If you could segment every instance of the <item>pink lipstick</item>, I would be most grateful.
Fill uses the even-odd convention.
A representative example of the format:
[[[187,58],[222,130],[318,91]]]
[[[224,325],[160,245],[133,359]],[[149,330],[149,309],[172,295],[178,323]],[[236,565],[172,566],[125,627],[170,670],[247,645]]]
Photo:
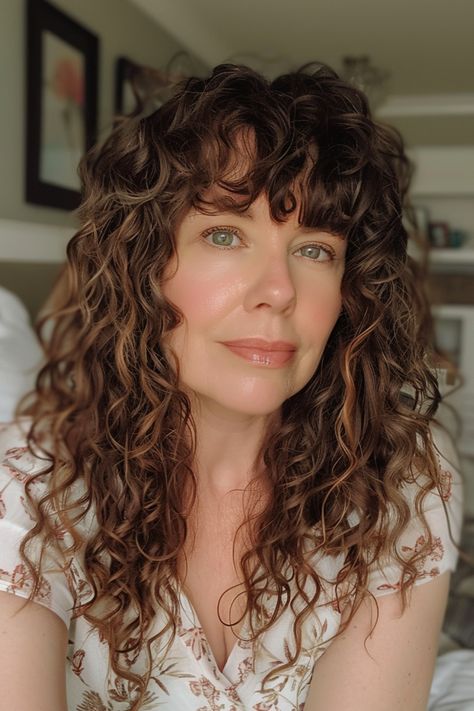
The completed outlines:
[[[296,346],[292,343],[280,341],[271,342],[260,339],[253,338],[233,341],[223,342],[224,345],[235,354],[253,364],[273,368],[281,367],[287,364],[292,358],[296,350]]]

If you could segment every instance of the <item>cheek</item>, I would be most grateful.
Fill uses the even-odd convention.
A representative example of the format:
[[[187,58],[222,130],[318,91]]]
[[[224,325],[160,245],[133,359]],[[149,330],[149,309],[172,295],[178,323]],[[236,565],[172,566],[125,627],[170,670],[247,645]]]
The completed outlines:
[[[342,298],[339,284],[333,284],[328,288],[319,289],[308,296],[304,312],[306,316],[305,322],[308,336],[313,336],[313,338],[327,340],[337,321],[340,315],[342,306]]]
[[[225,313],[229,303],[234,298],[234,291],[230,285],[230,280],[224,278],[218,279],[212,274],[200,275],[201,271],[197,265],[195,269],[181,268],[163,287],[163,295],[181,311],[187,323],[189,329],[212,322],[218,316]]]

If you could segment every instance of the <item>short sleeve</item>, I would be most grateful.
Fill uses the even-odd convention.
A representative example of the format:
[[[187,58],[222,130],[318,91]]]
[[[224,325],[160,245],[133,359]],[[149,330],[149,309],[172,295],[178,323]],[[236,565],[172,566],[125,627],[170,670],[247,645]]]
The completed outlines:
[[[19,550],[20,543],[26,534],[34,525],[31,508],[26,497],[25,484],[38,467],[20,438],[18,427],[11,425],[3,425],[0,434],[0,590],[27,598],[32,588],[33,579],[21,557]],[[69,629],[74,603],[73,596],[65,574],[58,563],[58,553],[46,550],[42,562],[42,571],[39,590],[33,600],[47,607],[57,614]],[[27,550],[34,563],[38,563],[41,546],[39,539],[34,539],[34,545]],[[45,494],[46,484],[39,478],[33,485],[33,496],[40,498]],[[45,468],[45,461],[39,463]]]
[[[455,571],[459,553],[453,541],[459,545],[463,518],[463,484],[456,453],[449,436],[439,427],[432,426],[432,432],[439,465],[441,495],[437,488],[431,490],[421,504],[432,536],[432,544],[429,550],[417,563],[418,574],[414,584],[419,585],[427,582],[447,571]],[[397,551],[402,559],[408,560],[426,544],[426,531],[415,506],[415,499],[420,487],[418,482],[405,484],[403,489],[411,512],[410,523],[401,536],[397,545]],[[369,571],[368,589],[375,597],[386,595],[400,589],[402,567],[399,561],[387,561],[373,563]]]

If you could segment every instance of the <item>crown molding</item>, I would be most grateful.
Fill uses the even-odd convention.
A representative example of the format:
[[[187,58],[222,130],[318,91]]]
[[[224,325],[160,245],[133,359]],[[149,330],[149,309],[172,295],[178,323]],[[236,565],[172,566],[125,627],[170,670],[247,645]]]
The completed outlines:
[[[377,117],[408,116],[465,116],[474,115],[474,93],[451,93],[447,94],[419,95],[393,95],[389,96],[384,103],[374,110]]]

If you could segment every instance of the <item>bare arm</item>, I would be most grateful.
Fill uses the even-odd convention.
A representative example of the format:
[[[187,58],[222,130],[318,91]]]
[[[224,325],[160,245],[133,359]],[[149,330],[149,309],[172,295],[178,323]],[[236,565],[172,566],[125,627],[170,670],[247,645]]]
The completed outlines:
[[[381,711],[426,711],[438,646],[438,641],[448,597],[450,575],[448,571],[431,581],[414,587],[412,596],[402,617],[399,596],[395,593],[378,598],[379,618],[372,636],[367,639],[366,646],[369,654],[365,651],[364,641],[375,621],[376,613],[375,603],[368,601],[358,610],[346,631],[332,643],[315,665],[313,676],[304,711]]]
[[[53,612],[42,605],[30,602],[23,610],[19,611],[25,600],[10,593],[0,591],[0,711],[67,711],[65,672],[67,645],[67,629],[62,620]]]

